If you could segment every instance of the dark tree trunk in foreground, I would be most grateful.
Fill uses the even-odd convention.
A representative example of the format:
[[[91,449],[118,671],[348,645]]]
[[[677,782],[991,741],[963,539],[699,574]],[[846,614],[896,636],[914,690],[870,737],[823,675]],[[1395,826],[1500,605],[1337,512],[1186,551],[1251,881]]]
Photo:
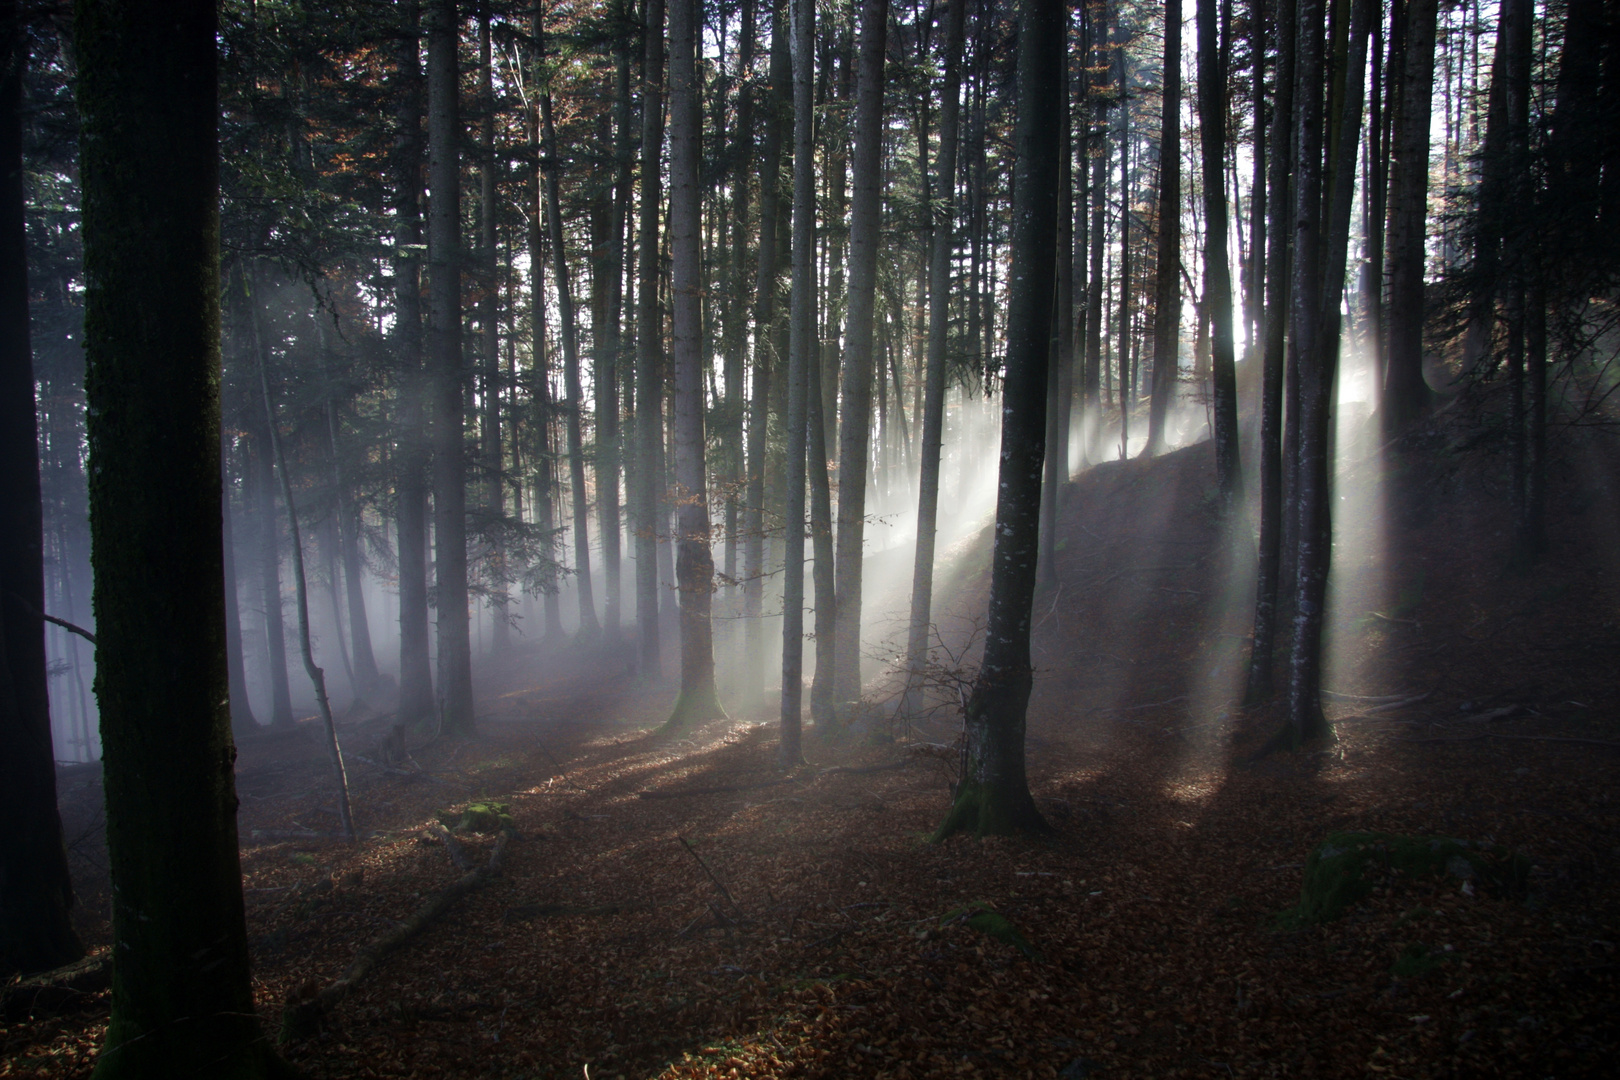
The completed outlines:
[[[1157,223],[1158,227],[1155,296],[1153,381],[1145,455],[1156,456],[1166,449],[1165,426],[1177,379],[1181,306],[1180,279],[1180,83],[1181,5],[1179,0],[1166,0]],[[1199,57],[1203,56],[1201,39]]]
[[[1268,180],[1269,249],[1266,254],[1266,316],[1259,426],[1260,516],[1253,638],[1245,697],[1246,704],[1256,705],[1272,697],[1283,524],[1283,473],[1282,442],[1285,351],[1289,307],[1290,251],[1292,242],[1290,188],[1292,160],[1296,0],[1279,0],[1276,21],[1279,47],[1270,142],[1272,150]]]
[[[701,134],[696,63],[698,31],[701,18],[700,0],[675,0],[670,9],[670,97],[672,306],[677,504],[677,580],[680,594],[681,690],[669,721],[671,725],[725,717],[716,692],[711,616],[714,575],[706,479],[702,325],[701,204],[700,182]]]
[[[421,248],[422,83],[419,62],[419,20],[416,0],[402,4],[402,36],[397,59],[398,132],[393,173],[396,218],[395,291],[395,333],[400,386],[397,405],[396,518],[399,579],[400,670],[397,721],[408,724],[423,722],[434,714],[427,583],[427,487],[428,445],[425,424],[422,359]]]
[[[792,25],[793,119],[794,148],[791,258],[792,270],[787,407],[787,446],[783,578],[784,603],[779,765],[788,769],[800,764],[803,685],[804,532],[809,378],[807,374],[810,363],[818,361],[814,344],[814,300],[815,186],[813,147],[814,0],[790,0]]]
[[[1215,444],[1218,486],[1225,510],[1235,509],[1241,490],[1241,480],[1233,328],[1233,306],[1227,243],[1228,211],[1224,174],[1227,142],[1226,125],[1228,107],[1225,50],[1219,47],[1217,0],[1198,0],[1197,10],[1199,103],[1206,241],[1204,256],[1205,278],[1204,299],[1212,324],[1212,371]]]
[[[1404,55],[1401,68],[1400,96],[1394,121],[1387,252],[1389,288],[1387,366],[1383,401],[1386,432],[1399,431],[1425,408],[1431,395],[1423,376],[1423,321],[1427,196],[1428,192],[1431,108],[1438,0],[1408,0]]]
[[[1046,372],[1053,301],[1060,136],[1055,118],[1057,97],[1064,92],[1065,5],[1054,0],[1024,0],[1020,8],[1013,222],[1000,468],[991,585],[984,657],[966,709],[966,767],[950,811],[935,835],[937,840],[962,829],[986,836],[1046,828],[1029,792],[1025,767],[1025,719],[1033,676],[1030,652],[1031,609],[1035,584],[1045,423]]]
[[[26,49],[16,0],[0,2],[0,823],[0,957],[0,979],[15,971],[34,972],[77,960],[84,952],[68,918],[73,896],[58,811],[46,664],[42,508],[29,313],[23,177],[21,102]]]
[[[963,52],[967,0],[951,0],[948,12],[944,62],[944,82],[940,121],[940,148],[934,191],[936,198],[929,268],[928,340],[920,439],[920,463],[917,532],[907,649],[907,687],[914,692],[921,681],[928,654],[937,528],[948,335],[951,259],[954,247],[955,200]]]
[[[225,652],[219,445],[219,239],[215,4],[193,0],[156,5],[82,0],[75,22],[84,209],[86,380],[94,602],[97,619],[97,685],[102,727],[109,866],[113,883],[114,970],[112,1014],[95,1076],[256,1078],[292,1074],[272,1053],[254,1013],[238,852]]]
[[[844,423],[840,425],[836,563],[833,698],[835,710],[843,710],[861,697],[860,646],[866,488],[869,464],[874,356],[874,313],[881,228],[882,146],[886,34],[889,11],[888,0],[862,0],[854,130],[849,285],[841,406]]]
[[[1298,139],[1293,333],[1297,342],[1300,410],[1297,489],[1290,498],[1298,521],[1292,651],[1289,670],[1288,725],[1278,737],[1286,745],[1299,746],[1330,733],[1321,705],[1321,650],[1332,542],[1332,400],[1338,368],[1342,300],[1361,116],[1365,51],[1374,0],[1355,0],[1350,16],[1349,46],[1336,42],[1333,71],[1325,71],[1321,0],[1299,0],[1296,101]],[[1318,89],[1326,75],[1333,92],[1325,114]]]
[[[635,516],[637,617],[642,671],[650,678],[660,673],[658,538],[662,525],[660,509],[663,483],[662,422],[663,397],[661,312],[658,300],[659,254],[660,165],[664,130],[662,97],[664,0],[645,0],[644,47],[638,258],[637,358],[635,388],[637,464],[636,489],[631,493]]]
[[[466,541],[461,292],[460,176],[458,143],[460,136],[457,59],[458,23],[455,0],[434,0],[429,8],[428,45],[429,143],[429,256],[431,309],[429,351],[434,390],[433,438],[434,446],[433,476],[439,693],[444,733],[465,735],[474,729]]]

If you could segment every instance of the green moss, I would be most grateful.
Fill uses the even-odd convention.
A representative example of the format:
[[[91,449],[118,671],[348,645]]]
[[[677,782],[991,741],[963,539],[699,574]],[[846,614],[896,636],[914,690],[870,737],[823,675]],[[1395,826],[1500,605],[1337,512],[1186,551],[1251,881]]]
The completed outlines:
[[[1279,915],[1278,924],[1285,928],[1296,928],[1337,919],[1346,909],[1369,894],[1378,884],[1427,877],[1452,876],[1489,895],[1524,896],[1528,879],[1529,860],[1500,846],[1445,838],[1366,832],[1343,832],[1329,835],[1307,858],[1299,904]]]
[[[471,803],[461,811],[443,810],[437,812],[438,821],[454,831],[488,833],[493,833],[515,829],[515,824],[510,814],[510,804],[491,802]]]

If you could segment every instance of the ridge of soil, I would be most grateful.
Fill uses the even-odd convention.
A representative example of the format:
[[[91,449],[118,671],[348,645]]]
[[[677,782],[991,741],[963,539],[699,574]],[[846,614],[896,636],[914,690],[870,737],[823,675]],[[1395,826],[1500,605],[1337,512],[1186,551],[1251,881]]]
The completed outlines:
[[[508,683],[469,741],[439,741],[414,755],[433,780],[350,764],[362,844],[254,839],[252,830],[335,829],[322,751],[312,728],[246,742],[238,765],[244,876],[260,1013],[274,1032],[282,1005],[336,979],[358,951],[460,875],[431,828],[436,810],[489,799],[509,804],[517,829],[503,874],[378,968],[290,1058],[311,1077],[717,1077],[1577,1075],[1606,1073],[1616,1049],[1620,855],[1615,801],[1620,685],[1614,456],[1565,442],[1548,560],[1531,575],[1504,576],[1499,461],[1460,445],[1459,426],[1438,423],[1340,485],[1383,485],[1384,514],[1340,521],[1329,684],[1339,741],[1317,751],[1249,760],[1278,720],[1236,708],[1247,653],[1253,540],[1230,541],[1214,511],[1212,450],[1204,443],[1156,461],[1098,465],[1067,488],[1057,588],[1036,598],[1037,683],[1028,721],[1030,786],[1055,832],[1049,838],[925,841],[948,804],[956,723],[948,709],[832,741],[806,738],[811,767],[778,775],[767,705],[681,735],[657,732],[673,694],[587,663]],[[1331,831],[1442,835],[1509,846],[1532,862],[1529,897],[1490,898],[1464,878],[1384,879],[1340,921],[1285,931],[1275,916],[1298,901],[1306,857]],[[0,1026],[0,1076],[86,1076],[107,1021],[104,993],[74,1012]],[[64,775],[62,798],[88,940],[107,941],[96,773]],[[952,608],[981,612],[987,574],[968,563]],[[359,752],[385,732],[381,722],[345,731]],[[952,625],[943,644],[971,655],[970,630]],[[492,839],[461,840],[480,865]]]

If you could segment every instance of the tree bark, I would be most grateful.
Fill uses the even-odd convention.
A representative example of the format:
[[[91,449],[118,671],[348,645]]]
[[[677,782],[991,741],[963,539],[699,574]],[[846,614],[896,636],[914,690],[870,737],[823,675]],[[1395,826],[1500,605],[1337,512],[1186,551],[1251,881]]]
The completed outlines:
[[[1033,677],[1030,653],[1031,609],[1035,584],[1045,420],[1046,371],[1053,302],[1060,141],[1053,102],[1064,89],[1065,5],[1055,0],[1026,0],[1020,5],[1013,222],[1007,325],[1008,341],[994,550],[984,657],[968,702],[965,731],[966,767],[951,808],[935,836],[937,840],[962,829],[981,835],[1043,830],[1046,826],[1029,793],[1025,764],[1025,715]]]
[[[1407,16],[1400,79],[1400,96],[1394,126],[1387,252],[1389,289],[1387,364],[1383,406],[1386,431],[1393,434],[1408,425],[1427,405],[1431,395],[1423,375],[1423,325],[1426,228],[1429,163],[1429,137],[1438,0],[1407,0]]]
[[[614,182],[609,205],[605,259],[598,275],[603,278],[603,320],[598,328],[600,346],[596,367],[596,469],[599,532],[603,555],[604,593],[603,623],[606,640],[613,646],[620,641],[623,603],[621,524],[621,448],[619,380],[622,346],[621,316],[625,254],[625,227],[631,190],[630,73],[628,45],[622,38],[614,44]]]
[[[914,710],[921,702],[916,698],[928,659],[937,532],[952,259],[956,228],[956,180],[962,72],[967,0],[949,0],[944,58],[944,73],[940,119],[940,145],[934,191],[936,196],[929,270],[929,324],[921,426],[917,531],[907,648],[908,703]]]
[[[1212,373],[1217,481],[1224,510],[1230,514],[1236,507],[1241,494],[1241,479],[1233,329],[1233,306],[1227,243],[1228,211],[1224,174],[1226,156],[1227,76],[1218,28],[1218,13],[1215,0],[1199,0],[1197,8],[1199,107],[1205,213],[1204,298],[1212,323]]]
[[[1166,0],[1161,122],[1159,161],[1157,261],[1155,293],[1153,381],[1146,454],[1155,457],[1166,449],[1165,426],[1179,368],[1180,286],[1180,88],[1181,0]],[[1203,57],[1202,39],[1198,56]]]
[[[1269,246],[1267,250],[1265,335],[1259,424],[1260,516],[1253,637],[1244,703],[1254,706],[1272,698],[1273,675],[1283,529],[1283,473],[1282,440],[1286,337],[1289,318],[1291,229],[1289,219],[1292,209],[1290,183],[1295,155],[1292,151],[1296,36],[1296,0],[1277,0],[1276,21],[1278,48],[1270,143],[1272,148],[1268,181]]]
[[[793,87],[793,192],[791,253],[792,273],[787,400],[787,444],[783,579],[784,602],[779,766],[792,769],[802,762],[801,737],[803,658],[804,557],[808,367],[817,360],[814,340],[814,290],[815,198],[813,144],[813,85],[815,17],[814,0],[787,0],[791,6]]]
[[[663,490],[663,378],[662,318],[658,299],[659,277],[659,220],[662,146],[664,132],[662,86],[664,63],[664,0],[646,0],[644,7],[644,56],[640,177],[639,266],[639,302],[637,322],[636,409],[638,472],[633,502],[636,521],[637,610],[642,672],[655,679],[660,671],[658,537],[662,530],[661,497]]]
[[[490,7],[489,0],[480,0],[478,11],[479,79],[478,116],[479,228],[478,269],[480,341],[483,405],[480,436],[485,507],[495,521],[505,517],[504,465],[501,407],[499,340],[499,278],[495,131],[496,126]],[[492,584],[497,595],[492,601],[491,650],[500,657],[511,647],[508,602],[504,594],[506,583],[498,578]]]
[[[22,137],[22,82],[28,52],[17,0],[0,2],[0,820],[6,823],[0,831],[0,977],[54,968],[79,959],[85,953],[68,916],[73,897],[58,809],[47,678],[43,518],[29,306]]]
[[[401,6],[401,36],[396,59],[397,133],[394,158],[395,242],[395,336],[400,372],[396,404],[396,534],[399,577],[399,698],[397,720],[407,724],[424,722],[434,714],[427,583],[427,502],[428,436],[425,430],[421,277],[423,235],[421,205],[422,163],[422,82],[419,57],[419,7],[416,0],[406,0]]]
[[[216,6],[202,0],[167,3],[158,19],[149,5],[103,0],[80,0],[75,21],[81,139],[90,504],[109,866],[114,884],[114,969],[112,1013],[95,1077],[210,1076],[232,1079],[293,1075],[271,1052],[254,1012],[238,855],[225,652],[219,442],[219,227]]]
[[[670,74],[670,223],[672,266],[672,302],[677,508],[677,579],[680,596],[681,690],[668,724],[678,726],[697,721],[726,718],[717,693],[713,656],[711,614],[714,574],[706,476],[706,447],[701,298],[703,275],[701,260],[701,123],[698,97],[697,42],[701,16],[700,0],[674,0],[669,10]]]
[[[458,140],[461,135],[457,57],[459,25],[455,0],[433,0],[428,8],[429,186],[432,196],[429,215],[430,318],[428,348],[434,388],[433,465],[436,600],[440,706],[444,733],[469,734],[474,730],[474,717],[469,626],[463,422],[463,386],[465,375],[462,356],[460,174]]]

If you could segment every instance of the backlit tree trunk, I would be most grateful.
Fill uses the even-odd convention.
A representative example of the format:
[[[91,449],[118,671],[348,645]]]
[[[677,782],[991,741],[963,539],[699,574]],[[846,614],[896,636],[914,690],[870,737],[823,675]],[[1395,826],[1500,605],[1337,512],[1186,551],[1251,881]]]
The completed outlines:
[[[1155,302],[1153,381],[1146,454],[1153,457],[1166,449],[1165,426],[1175,387],[1178,366],[1181,295],[1180,287],[1180,93],[1181,0],[1166,0],[1163,78],[1159,164],[1157,256]]]
[[[659,278],[661,159],[664,128],[662,99],[664,0],[646,0],[644,7],[644,49],[640,175],[637,352],[635,392],[636,404],[637,486],[632,498],[636,533],[637,617],[642,671],[655,678],[660,672],[658,537],[662,530],[661,497],[664,489],[662,440],[663,380],[662,317],[658,298]]]
[[[1226,156],[1227,76],[1219,33],[1216,0],[1197,0],[1199,111],[1205,215],[1204,298],[1212,324],[1212,372],[1217,480],[1224,507],[1229,513],[1235,506],[1241,490],[1231,282],[1227,243],[1228,211],[1224,174]]]

